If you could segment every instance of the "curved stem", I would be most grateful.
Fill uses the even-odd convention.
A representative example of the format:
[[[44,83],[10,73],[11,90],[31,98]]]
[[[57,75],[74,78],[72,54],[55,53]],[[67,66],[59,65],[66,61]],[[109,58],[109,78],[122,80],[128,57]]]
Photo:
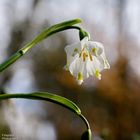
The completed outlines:
[[[90,127],[89,123],[85,117],[81,114],[79,114],[79,117],[85,122],[87,129],[90,129]]]
[[[82,119],[85,124],[86,124],[87,130],[90,130],[90,126],[86,118],[82,115],[80,110],[74,103],[69,100],[75,107],[76,109],[73,109],[62,103],[62,100],[61,98],[61,101],[59,101],[55,100],[55,95],[53,94],[42,92],[33,92],[35,93],[25,94],[22,93],[18,94],[1,94],[0,97],[0,101],[3,100],[9,99],[12,98],[20,98],[34,100],[44,100],[49,101],[62,106],[72,111],[73,112]],[[79,110],[77,112],[76,108],[77,109]],[[65,98],[67,101],[68,99]],[[48,96],[43,96],[46,95]],[[65,97],[61,97],[63,98]],[[58,98],[58,95],[57,96]]]
[[[74,29],[81,30],[81,28],[76,26],[73,26],[73,25],[81,22],[81,20],[79,19],[74,19],[76,20],[72,20],[64,22],[54,25],[49,28],[46,29],[42,32],[30,42],[18,51],[7,60],[3,63],[0,66],[0,72],[4,71],[4,70],[12,64],[22,56],[33,47],[40,42],[50,36],[56,33],[66,30],[70,29]]]

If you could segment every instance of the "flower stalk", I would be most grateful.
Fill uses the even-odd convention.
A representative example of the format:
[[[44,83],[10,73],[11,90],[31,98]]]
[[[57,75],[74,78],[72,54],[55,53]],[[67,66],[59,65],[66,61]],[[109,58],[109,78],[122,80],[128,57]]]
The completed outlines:
[[[28,51],[32,48],[37,44],[48,37],[56,33],[66,30],[71,29],[75,29],[80,30],[81,28],[76,26],[72,26],[78,23],[81,23],[81,19],[75,19],[73,20],[72,20],[64,22],[54,25],[49,28],[48,28],[43,31],[36,37],[30,42],[18,51],[7,60],[3,63],[0,66],[0,72],[4,71],[4,70],[16,61],[21,57]]]
[[[79,33],[80,40],[85,39],[83,38],[88,37],[89,41],[90,39],[90,34],[82,29],[81,30],[80,28]]]

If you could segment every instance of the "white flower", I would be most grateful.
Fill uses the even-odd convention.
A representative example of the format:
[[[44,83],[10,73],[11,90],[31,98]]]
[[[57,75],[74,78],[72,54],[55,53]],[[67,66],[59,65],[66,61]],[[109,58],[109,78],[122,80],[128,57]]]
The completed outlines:
[[[101,75],[100,72],[104,69],[109,69],[110,67],[110,66],[106,58],[103,45],[101,43],[97,42],[89,41],[87,36],[84,39],[77,43],[70,45],[66,46],[65,49],[65,50],[67,54],[67,63],[65,67],[65,69],[70,71],[70,72],[77,80],[79,84],[82,84],[83,80],[89,77],[90,75],[93,76],[93,75],[99,79],[101,79]]]

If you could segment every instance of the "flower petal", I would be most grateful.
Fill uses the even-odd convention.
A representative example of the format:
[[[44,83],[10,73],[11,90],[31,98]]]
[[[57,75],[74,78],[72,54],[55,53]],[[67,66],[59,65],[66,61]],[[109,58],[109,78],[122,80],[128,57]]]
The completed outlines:
[[[75,43],[71,45],[67,45],[65,48],[66,53],[72,56],[73,56],[73,53],[77,53],[80,52],[81,48],[80,50],[81,46],[81,43],[79,42],[77,43]]]
[[[89,51],[93,53],[94,55],[101,55],[104,51],[104,47],[101,43],[92,41],[88,41],[88,45]],[[96,53],[97,53],[98,54],[96,54]]]
[[[85,46],[86,44],[87,46],[88,41],[88,37],[86,37],[82,39],[81,42],[81,51]]]
[[[88,44],[88,46],[90,50],[90,51],[94,52],[92,51],[94,48],[98,51],[94,53],[98,53],[94,55],[98,56],[97,57],[97,58],[100,62],[100,64],[101,62],[104,68],[105,69],[109,69],[110,67],[110,66],[107,59],[106,58],[105,54],[104,47],[101,43],[97,42],[89,41]]]
[[[103,70],[103,67],[98,59],[94,56],[93,57],[93,61],[88,60],[88,61],[86,66],[87,72],[89,75],[95,75],[96,77],[96,72],[99,71],[99,72]]]
[[[80,81],[80,83],[82,83],[84,79],[88,78],[89,77],[89,73],[88,75],[86,67],[86,62],[83,61],[81,57],[80,59],[79,55],[70,65],[69,68],[70,73],[75,76],[78,82]]]
[[[69,67],[70,63],[74,60],[76,55],[80,52],[80,46],[81,46],[80,42],[76,43],[75,43],[71,45],[67,45],[65,48],[65,49],[67,56],[67,61],[66,68]]]

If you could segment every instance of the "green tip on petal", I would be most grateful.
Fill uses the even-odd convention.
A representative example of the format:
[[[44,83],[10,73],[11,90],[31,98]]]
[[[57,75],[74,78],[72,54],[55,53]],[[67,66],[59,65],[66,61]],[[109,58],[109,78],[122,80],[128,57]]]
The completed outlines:
[[[96,56],[98,56],[98,49],[96,48],[92,48],[92,53]]]
[[[83,76],[81,72],[79,72],[78,75],[78,80],[83,80]]]
[[[79,86],[81,83],[82,85],[83,80],[83,76],[81,72],[79,72],[78,75],[77,79],[78,81]]]
[[[100,80],[101,80],[101,75],[98,69],[96,69],[95,74],[96,77]]]
[[[68,64],[63,67],[65,71],[66,69],[68,72],[69,68]]]

